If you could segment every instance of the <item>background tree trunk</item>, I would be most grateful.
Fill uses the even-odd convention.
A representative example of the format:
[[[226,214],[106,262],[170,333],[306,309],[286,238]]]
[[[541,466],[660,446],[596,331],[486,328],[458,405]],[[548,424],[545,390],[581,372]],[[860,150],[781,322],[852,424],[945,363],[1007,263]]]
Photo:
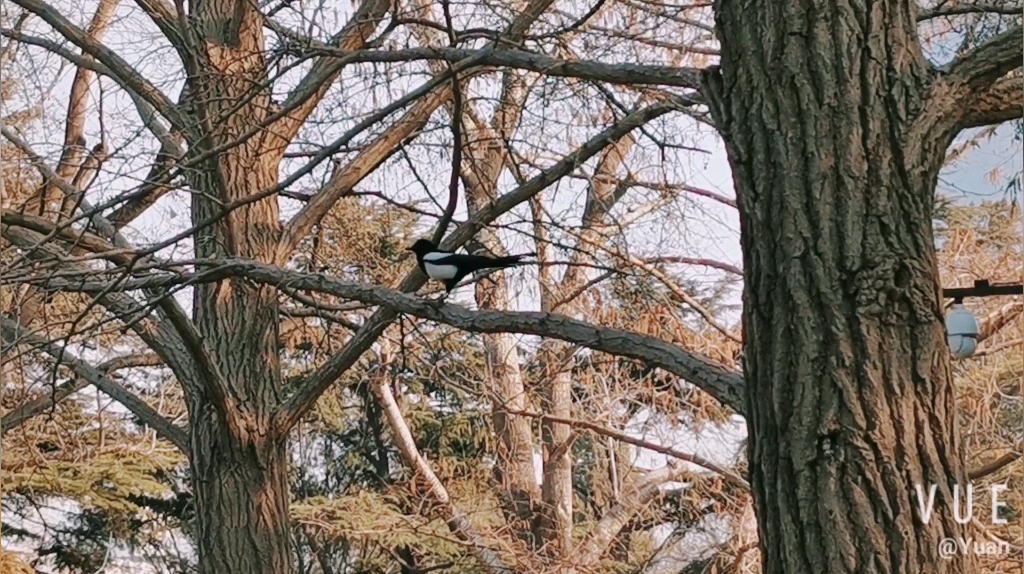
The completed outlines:
[[[745,365],[751,480],[759,524],[764,574],[969,572],[965,557],[940,558],[939,540],[961,534],[951,512],[953,484],[964,480],[932,233],[931,207],[943,151],[953,134],[942,134],[932,143],[908,140],[930,89],[930,70],[919,49],[910,2],[745,2],[722,0],[716,14],[722,48],[721,68],[704,76],[715,120],[725,139],[739,202],[745,274],[744,305]],[[920,519],[915,484],[938,484],[934,515],[928,525]]]

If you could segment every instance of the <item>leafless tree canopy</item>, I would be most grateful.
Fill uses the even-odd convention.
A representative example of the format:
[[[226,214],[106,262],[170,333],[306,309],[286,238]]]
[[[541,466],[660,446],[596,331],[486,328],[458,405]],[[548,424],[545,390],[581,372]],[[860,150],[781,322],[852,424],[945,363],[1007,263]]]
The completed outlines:
[[[907,447],[914,469],[996,480],[1019,468],[1021,404],[1022,303],[1009,299],[983,302],[981,362],[956,368],[956,409],[948,359],[930,361],[942,339],[936,281],[1018,280],[1020,213],[1004,202],[972,208],[934,206],[935,182],[943,163],[968,152],[950,144],[963,131],[1021,121],[1023,96],[1020,2],[777,2],[744,9],[739,1],[432,1],[12,0],[2,6],[2,274],[4,509],[4,535],[33,550],[41,566],[86,573],[121,564],[127,548],[154,571],[263,573],[476,572],[837,572],[843,553],[811,555],[862,538],[853,556],[885,546],[885,532],[836,523],[837,537],[819,540],[803,503],[832,512],[844,502],[807,497],[800,457],[822,439],[848,440],[852,482],[860,481],[864,436],[900,453],[912,437],[871,429],[884,410],[848,416],[830,390],[855,394],[877,379],[935,390],[932,398],[879,389],[877,404],[901,410],[882,423],[931,412],[934,444]],[[499,254],[537,252],[531,266],[475,277],[443,303],[406,248],[419,237],[433,237],[444,249]],[[915,559],[893,554],[878,572],[906,572]],[[61,526],[35,526],[49,504],[62,509]],[[876,342],[911,331],[906,349],[889,352]],[[931,219],[943,221],[939,260],[935,261]],[[877,243],[888,261],[873,261],[861,251]],[[897,531],[906,500],[887,510]],[[800,539],[808,555],[783,556]],[[1000,573],[1009,566],[993,558],[984,567]],[[785,521],[804,516],[804,532]],[[892,493],[876,483],[864,492]]]

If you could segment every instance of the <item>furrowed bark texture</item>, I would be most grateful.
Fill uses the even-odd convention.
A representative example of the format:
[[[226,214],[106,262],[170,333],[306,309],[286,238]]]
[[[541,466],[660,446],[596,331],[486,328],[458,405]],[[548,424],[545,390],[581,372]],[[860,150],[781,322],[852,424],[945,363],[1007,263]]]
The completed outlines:
[[[722,45],[721,67],[704,75],[717,127],[723,132],[739,199],[745,278],[744,315],[749,453],[765,574],[939,573],[971,571],[965,557],[940,558],[938,541],[961,533],[951,514],[953,484],[965,481],[944,332],[931,225],[931,204],[942,154],[953,134],[913,129],[931,88],[933,74],[920,53],[910,1],[752,1],[722,0],[717,4],[717,26]],[[926,525],[920,518],[915,484],[938,484],[934,515]],[[903,150],[920,150],[914,158]]]
[[[272,422],[281,386],[277,346],[278,314],[276,291],[272,286],[258,285],[230,279],[196,287],[193,319],[210,355],[223,376],[225,403],[233,421],[225,421],[207,393],[190,397],[190,420],[192,427],[192,463],[199,529],[196,539],[203,574],[230,572],[281,574],[295,571],[288,514],[289,495],[286,444],[274,434]],[[207,139],[196,147],[201,151],[231,142],[271,115],[269,91],[255,88],[266,82],[262,32],[257,12],[247,4],[226,0],[203,0],[193,4],[192,17],[199,50],[195,57],[202,72],[189,77],[187,105]],[[189,176],[194,221],[202,221],[220,214],[220,204],[245,198],[277,184],[280,143],[265,131],[213,157]],[[277,199],[272,197],[241,207],[195,235],[196,257],[204,258],[230,254],[265,262],[273,260],[280,229]]]

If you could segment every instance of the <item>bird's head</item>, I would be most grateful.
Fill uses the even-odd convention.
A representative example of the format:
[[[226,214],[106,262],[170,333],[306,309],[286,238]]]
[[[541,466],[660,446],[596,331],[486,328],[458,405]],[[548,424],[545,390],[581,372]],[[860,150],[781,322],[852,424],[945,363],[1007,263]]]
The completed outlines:
[[[432,242],[426,239],[419,239],[410,247],[407,250],[415,253],[421,257],[426,254],[437,249],[436,245]]]

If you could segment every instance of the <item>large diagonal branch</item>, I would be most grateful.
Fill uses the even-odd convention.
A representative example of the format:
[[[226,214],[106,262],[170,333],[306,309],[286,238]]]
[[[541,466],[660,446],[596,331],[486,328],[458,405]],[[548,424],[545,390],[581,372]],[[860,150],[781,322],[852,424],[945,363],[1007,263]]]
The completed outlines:
[[[225,391],[227,387],[222,374],[205,347],[196,328],[175,299],[165,291],[144,287],[144,293],[153,300],[158,312],[154,318],[128,295],[103,290],[97,300],[104,307],[130,324],[132,329],[151,347],[172,370],[187,393],[207,392],[229,425],[237,425]],[[59,261],[63,254],[46,240],[55,237],[86,251],[90,251],[119,266],[124,274],[130,274],[137,258],[129,249],[118,249],[96,235],[76,232],[67,228],[58,228],[45,219],[4,211],[3,235],[15,245],[29,253],[31,258],[45,262]],[[76,271],[83,277],[97,272],[82,263],[66,262],[61,264],[64,271]],[[47,284],[44,276],[42,283]]]
[[[510,574],[514,571],[507,567],[496,553],[486,547],[481,537],[463,513],[456,508],[447,490],[433,471],[429,463],[420,453],[410,430],[390,388],[389,382],[385,379],[373,383],[372,388],[384,412],[390,430],[397,447],[406,463],[416,471],[417,476],[425,482],[429,493],[435,503],[439,505],[449,528],[455,536],[470,547],[470,552],[474,554],[485,570],[491,574]]]
[[[190,451],[189,440],[186,432],[169,421],[144,401],[111,380],[101,371],[69,353],[52,342],[23,328],[13,319],[2,317],[3,340],[9,345],[25,344],[39,349],[51,358],[67,366],[79,377],[87,381],[102,392],[121,404],[161,436],[176,446],[187,455]]]
[[[959,57],[942,69],[922,107],[922,112],[908,138],[910,158],[922,153],[929,156],[936,155],[928,147],[938,144],[944,149],[952,138],[962,129],[991,123],[1002,118],[1020,117],[1021,101],[1011,99],[1020,93],[1019,85],[1006,75],[1020,68],[1024,62],[1024,46],[1020,40],[1024,31],[1021,26],[1016,26],[990,39]]]
[[[630,485],[621,497],[621,501],[612,508],[599,520],[581,546],[575,557],[575,564],[587,570],[598,561],[618,534],[635,515],[660,494],[662,485],[677,480],[687,472],[686,464],[672,461],[665,467],[650,472]],[[576,573],[575,568],[568,572]]]
[[[634,129],[654,119],[677,109],[674,103],[660,103],[638,110],[589,140],[575,151],[513,191],[502,196],[454,230],[441,245],[442,249],[453,250],[461,246],[480,230],[500,216],[573,171],[576,167],[597,154],[608,145]],[[361,330],[354,335],[343,349],[327,360],[325,364],[298,384],[297,390],[280,408],[278,416],[279,431],[283,432],[292,427],[313,405],[318,397],[367,350],[397,316],[392,309],[381,309],[368,319]],[[404,279],[399,289],[404,292],[415,291],[424,284],[426,277],[418,269]]]
[[[39,17],[46,22],[63,37],[100,62],[111,71],[112,78],[127,89],[133,91],[145,100],[170,122],[175,129],[184,132],[190,127],[186,117],[174,105],[170,99],[123,59],[108,47],[90,37],[88,33],[68,20],[54,7],[41,0],[12,0],[18,5]]]
[[[309,71],[290,93],[282,105],[283,109],[294,108],[288,115],[278,120],[269,130],[284,141],[291,141],[298,132],[303,123],[316,107],[345,66],[351,62],[345,56],[325,55],[314,63]],[[336,40],[332,44],[341,53],[361,50],[392,4],[391,0],[364,0],[350,20],[336,36]]]
[[[980,93],[967,105],[966,115],[961,126],[965,129],[994,125],[1024,117],[1024,77],[1018,75],[1017,77],[1007,77],[998,81],[987,90]]]
[[[65,180],[70,181],[84,160],[86,148],[84,128],[91,101],[90,89],[95,72],[89,66],[78,66],[70,90],[65,121],[65,132],[63,148],[55,173]],[[100,0],[87,32],[90,39],[100,43],[111,22],[120,0]],[[53,182],[49,181],[39,189],[39,196],[28,200],[29,204],[38,198],[39,204],[39,215],[43,214],[53,190]],[[87,54],[84,59],[92,59]],[[82,191],[80,187],[75,191]]]
[[[984,91],[1009,72],[1024,65],[1024,48],[1021,41],[1024,29],[1018,25],[990,39],[956,59],[948,65],[945,76],[946,82],[969,85],[977,94]]]
[[[71,380],[56,386],[52,392],[25,403],[5,414],[0,422],[0,431],[4,434],[16,428],[25,422],[62,401],[76,392],[89,385],[90,381],[81,376],[77,376]],[[109,377],[112,372],[123,369],[135,367],[156,366],[163,364],[155,353],[124,356],[96,365],[95,369],[105,377]],[[14,321],[5,317],[4,321]]]

